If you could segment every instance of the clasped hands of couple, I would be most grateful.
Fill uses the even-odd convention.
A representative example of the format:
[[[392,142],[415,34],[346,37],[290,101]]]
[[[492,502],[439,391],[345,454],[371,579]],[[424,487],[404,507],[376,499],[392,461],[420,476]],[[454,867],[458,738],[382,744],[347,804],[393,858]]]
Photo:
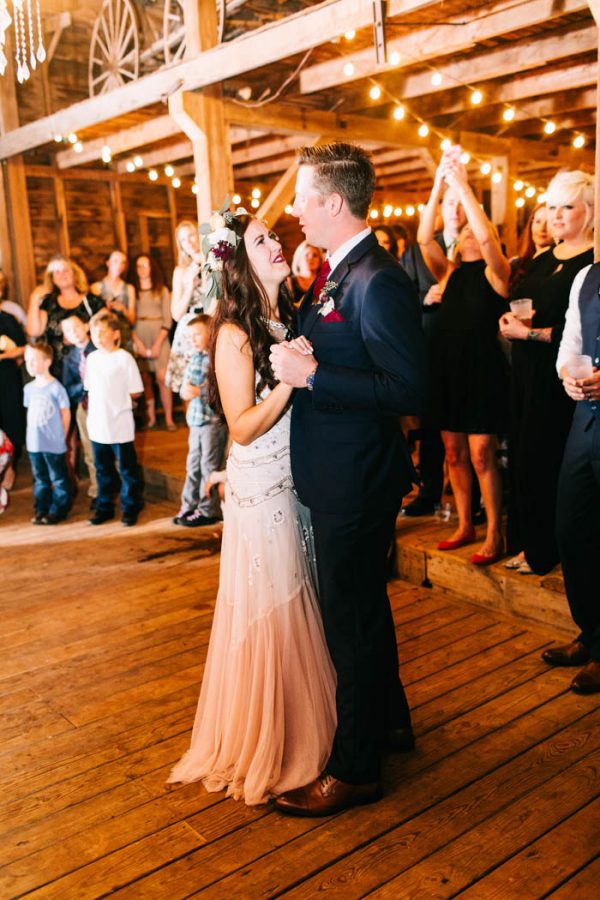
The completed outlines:
[[[270,361],[274,376],[281,382],[295,388],[302,388],[306,386],[306,378],[317,368],[317,362],[313,354],[313,347],[306,337],[300,336],[290,341],[286,341],[272,345],[270,353]]]

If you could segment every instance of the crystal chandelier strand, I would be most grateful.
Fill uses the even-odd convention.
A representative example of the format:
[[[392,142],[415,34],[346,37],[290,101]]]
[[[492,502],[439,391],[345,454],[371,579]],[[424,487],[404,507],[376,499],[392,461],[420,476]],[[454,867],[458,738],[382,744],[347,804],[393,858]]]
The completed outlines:
[[[43,38],[41,22],[40,4],[39,0],[36,0],[36,12],[37,26],[38,44],[36,52],[36,56],[39,63],[42,64],[46,59],[46,53],[43,42]]]
[[[43,63],[46,59],[46,52],[44,46],[41,17],[40,0],[35,0],[35,12],[34,8],[34,0],[12,0],[12,18],[9,12],[9,0],[0,0],[0,76],[5,74],[8,63],[5,50],[7,41],[7,32],[12,23],[14,34],[16,74],[17,81],[21,84],[28,80],[32,71],[36,69],[38,63]],[[36,44],[36,29],[37,31],[37,47]]]
[[[28,27],[29,37],[29,63],[32,70],[35,70],[37,63],[35,53],[33,22],[31,0],[27,0]]]

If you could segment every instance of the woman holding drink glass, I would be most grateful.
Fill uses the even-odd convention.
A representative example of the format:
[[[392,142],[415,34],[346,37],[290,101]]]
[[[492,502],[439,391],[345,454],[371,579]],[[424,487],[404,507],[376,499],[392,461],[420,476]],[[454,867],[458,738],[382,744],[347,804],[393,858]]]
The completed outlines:
[[[432,392],[430,405],[432,426],[441,430],[458,514],[458,527],[449,538],[438,545],[440,550],[451,550],[474,542],[476,537],[472,522],[471,503],[472,465],[477,475],[487,516],[487,534],[483,544],[470,560],[477,565],[487,565],[496,561],[503,553],[500,516],[501,504],[501,482],[496,463],[497,435],[506,428],[508,379],[507,363],[498,339],[497,315],[505,306],[511,267],[503,253],[496,230],[483,211],[468,183],[465,167],[460,163],[460,147],[453,147],[443,155],[428,203],[422,215],[417,237],[425,261],[443,291],[441,305],[430,333]],[[468,221],[459,233],[454,260],[449,260],[434,236],[436,212],[445,184],[462,206]]]
[[[546,202],[549,228],[558,245],[533,259],[515,291],[513,301],[532,300],[529,309],[511,304],[511,311],[500,318],[500,333],[512,343],[511,391],[510,395],[508,549],[514,556],[506,565],[522,574],[546,574],[560,561],[554,531],[558,474],[573,413],[574,403],[564,392],[555,372],[557,354],[563,331],[571,286],[578,272],[593,261],[594,177],[582,171],[559,172],[549,185]]]

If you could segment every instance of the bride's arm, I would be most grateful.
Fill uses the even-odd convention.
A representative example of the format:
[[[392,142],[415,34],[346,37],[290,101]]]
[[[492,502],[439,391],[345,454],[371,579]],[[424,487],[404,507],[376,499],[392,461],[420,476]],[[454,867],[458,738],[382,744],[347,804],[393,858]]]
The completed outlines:
[[[263,401],[257,404],[255,400],[255,375],[251,351],[246,334],[234,325],[223,325],[218,332],[215,354],[215,369],[221,402],[231,437],[237,443],[247,445],[271,429],[280,417],[288,403],[293,389],[282,383],[278,384]]]

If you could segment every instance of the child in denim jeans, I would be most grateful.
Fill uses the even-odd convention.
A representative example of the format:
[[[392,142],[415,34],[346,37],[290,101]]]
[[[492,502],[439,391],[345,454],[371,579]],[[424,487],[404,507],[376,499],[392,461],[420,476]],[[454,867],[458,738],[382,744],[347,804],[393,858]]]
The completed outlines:
[[[35,515],[31,522],[40,525],[55,525],[66,518],[71,504],[71,490],[66,461],[66,437],[71,421],[69,397],[63,385],[49,373],[53,358],[53,350],[48,344],[38,343],[25,348],[25,361],[27,372],[35,379],[24,387],[24,406],[28,409],[27,420],[26,444],[31,464],[34,482],[33,487]]]

